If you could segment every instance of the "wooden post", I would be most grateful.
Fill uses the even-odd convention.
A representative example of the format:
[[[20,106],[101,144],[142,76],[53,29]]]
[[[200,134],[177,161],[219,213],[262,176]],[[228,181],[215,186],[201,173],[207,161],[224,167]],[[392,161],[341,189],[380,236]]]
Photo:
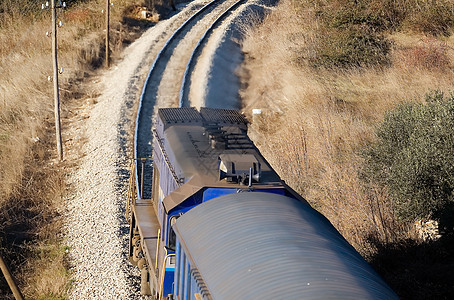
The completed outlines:
[[[110,21],[110,0],[106,0],[106,42],[105,40],[106,47],[105,45],[106,50],[105,57],[106,55],[106,59],[105,61],[107,69],[110,65],[109,52],[109,37],[110,25],[109,27]]]
[[[11,274],[10,270],[9,269],[5,263],[1,255],[0,256],[0,269],[1,269],[8,284],[16,300],[23,300],[24,298],[17,286],[14,279]]]
[[[62,141],[61,132],[60,109],[59,93],[58,76],[58,72],[57,49],[57,32],[56,13],[56,9],[55,0],[51,0],[52,20],[52,49],[53,71],[53,75],[54,97],[54,108],[55,120],[56,134],[57,150],[58,158],[61,162],[63,160],[63,156]]]

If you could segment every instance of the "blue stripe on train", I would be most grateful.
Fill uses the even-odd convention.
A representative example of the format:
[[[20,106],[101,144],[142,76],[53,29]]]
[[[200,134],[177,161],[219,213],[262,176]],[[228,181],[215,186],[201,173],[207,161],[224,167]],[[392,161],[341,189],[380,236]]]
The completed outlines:
[[[168,267],[170,268],[165,268],[164,284],[163,289],[163,297],[167,296],[169,294],[173,294],[173,290],[174,276],[175,268],[172,268]]]
[[[204,191],[203,195],[203,199],[202,202],[205,202],[218,197],[230,194],[237,193],[239,189],[225,188],[208,188]],[[281,188],[277,188],[275,189],[262,189],[252,190],[249,192],[259,192],[272,193],[281,195],[285,195],[286,193],[285,189]],[[247,189],[244,190],[247,191]]]

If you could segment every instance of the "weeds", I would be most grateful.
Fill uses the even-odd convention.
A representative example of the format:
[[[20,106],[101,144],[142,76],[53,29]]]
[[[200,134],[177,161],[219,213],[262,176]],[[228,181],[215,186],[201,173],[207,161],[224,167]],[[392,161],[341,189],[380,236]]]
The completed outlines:
[[[446,0],[438,1],[424,1],[420,0],[412,2],[413,9],[408,8],[408,17],[402,22],[403,26],[411,30],[422,32],[429,35],[438,36],[438,35],[449,36],[452,34],[452,29],[454,25],[454,2]]]
[[[60,282],[67,282],[68,278],[65,274],[48,271],[64,263],[63,255],[47,257],[42,249],[46,248],[59,247],[60,239],[57,235],[60,231],[60,225],[58,210],[61,204],[61,199],[65,188],[61,172],[57,165],[48,165],[49,152],[45,150],[51,143],[45,138],[34,144],[30,152],[26,154],[24,163],[29,166],[22,175],[22,182],[10,199],[1,203],[0,221],[2,234],[1,238],[3,251],[7,253],[10,264],[19,281],[20,285],[28,288],[21,290],[27,298],[37,298],[40,294],[38,281],[31,281],[29,276],[35,276],[41,280],[48,280],[54,283],[47,288],[60,289]],[[4,285],[1,289],[7,291]],[[47,264],[42,263],[47,260]],[[25,285],[26,281],[30,284]]]
[[[395,63],[404,68],[413,69],[418,69],[437,72],[442,70],[449,71],[449,69],[452,65],[449,55],[449,48],[447,44],[432,38],[422,38],[419,43],[411,47],[401,49],[396,56],[398,59]]]
[[[362,68],[360,67],[383,66],[389,65],[390,60],[388,54],[390,53],[391,43],[382,36],[377,34],[358,30],[342,30],[338,31],[322,32],[318,37],[318,43],[315,48],[315,56],[309,59],[311,65],[315,68],[325,67],[326,68],[341,68],[345,69],[353,67]]]
[[[65,251],[61,246],[61,219],[59,214],[62,204],[62,196],[65,191],[64,164],[55,163],[52,87],[47,78],[52,73],[51,42],[44,33],[51,30],[50,11],[41,9],[41,2],[10,0],[0,2],[0,194],[0,245],[26,297],[32,299],[64,299],[68,290],[69,275],[66,270]],[[82,81],[102,65],[105,46],[103,39],[104,17],[101,11],[105,6],[105,1],[99,0],[69,1],[67,10],[58,11],[58,17],[64,24],[58,31],[58,46],[59,64],[65,71],[60,77],[60,96],[63,114],[78,100],[86,98],[84,93],[76,90]],[[123,46],[138,36],[143,29],[152,24],[144,22],[130,26],[127,22],[135,17],[127,14],[133,10],[128,6],[135,6],[137,1],[117,0],[111,11],[112,58],[118,57]],[[0,281],[0,297],[8,297],[9,291],[5,283]]]
[[[454,288],[452,284],[453,276],[451,271],[454,264],[454,240],[452,236],[447,236],[439,240],[425,243],[412,239],[402,240],[397,243],[383,244],[377,243],[377,254],[370,258],[371,264],[382,276],[386,278],[393,289],[399,292],[400,299],[450,299],[454,292]]]
[[[300,15],[306,15],[308,11],[313,11],[310,22],[305,25],[313,29],[314,39],[308,49],[301,49],[301,56],[295,59],[300,62],[309,59],[311,66],[317,68],[356,68],[389,66],[392,43],[386,38],[385,34],[402,30],[422,33],[434,36],[450,36],[454,25],[454,3],[450,1],[434,1],[412,0],[397,1],[387,0],[362,0],[352,1],[344,0],[316,1],[294,0],[297,4]],[[415,53],[420,56],[430,56],[425,54]]]
[[[254,141],[283,179],[300,193],[317,209],[324,214],[343,235],[360,253],[371,261],[399,295],[409,299],[418,299],[418,293],[429,299],[445,293],[432,287],[451,288],[452,276],[428,278],[424,278],[424,267],[431,268],[430,261],[436,258],[435,248],[430,247],[426,262],[418,262],[418,255],[409,243],[421,245],[412,223],[401,223],[397,217],[390,192],[375,180],[364,186],[360,172],[365,164],[361,152],[375,140],[375,128],[384,118],[385,113],[403,102],[419,99],[435,86],[443,91],[451,90],[454,79],[452,63],[454,57],[454,37],[427,37],[425,32],[409,25],[413,14],[424,1],[410,0],[398,1],[358,0],[359,6],[352,6],[353,1],[303,0],[281,2],[277,9],[256,29],[251,29],[243,46],[247,60],[242,73],[247,81],[241,93],[244,111],[248,116],[253,108],[262,108],[262,115],[254,115],[251,130]],[[375,45],[373,39],[378,37],[379,41],[389,41],[386,47],[376,48],[382,59],[373,58],[378,64],[364,63],[378,53],[359,49],[352,43],[337,41],[332,32],[346,35],[361,32],[365,38],[359,40],[366,46]],[[320,63],[319,57],[327,58],[331,67],[313,67],[312,61]],[[345,53],[352,53],[354,64],[342,64]],[[451,6],[451,1],[426,1],[434,4]],[[393,255],[400,258],[403,263],[397,267],[392,260]],[[341,52],[338,48],[349,46],[353,50]],[[320,48],[332,56],[321,56]],[[438,261],[431,272],[442,266]],[[325,18],[339,12],[335,19]],[[414,281],[413,272],[421,277]],[[363,61],[353,55],[368,58]],[[350,6],[351,12],[341,9]],[[451,266],[449,258],[446,263]]]

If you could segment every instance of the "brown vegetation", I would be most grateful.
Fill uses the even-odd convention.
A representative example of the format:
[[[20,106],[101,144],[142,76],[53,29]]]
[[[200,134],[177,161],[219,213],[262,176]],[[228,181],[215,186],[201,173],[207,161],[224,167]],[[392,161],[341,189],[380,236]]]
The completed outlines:
[[[368,0],[350,1],[338,0],[327,1],[285,0],[255,29],[251,29],[244,45],[246,64],[241,73],[246,84],[242,94],[244,112],[251,117],[255,142],[284,180],[298,191],[317,209],[322,212],[359,252],[376,263],[383,263],[386,259],[375,259],[387,249],[403,249],[409,239],[412,246],[420,244],[412,225],[399,222],[396,217],[392,200],[385,189],[373,183],[365,185],[359,173],[365,162],[361,153],[375,138],[375,127],[387,111],[404,101],[422,101],[426,93],[434,89],[448,91],[454,88],[454,39],[451,35],[454,7],[452,1],[389,1]],[[410,284],[409,279],[402,267],[401,273],[387,277],[396,289],[404,287],[399,281],[405,282],[406,288],[397,292],[405,298],[418,298],[409,286],[419,285],[418,291],[429,288],[433,281],[416,280]],[[368,36],[365,43],[345,42],[348,35],[341,32],[353,32]],[[392,262],[381,269],[383,276],[393,274],[389,270]],[[251,116],[253,108],[262,108],[262,114]],[[439,14],[452,18],[440,24]],[[436,295],[426,290],[421,298]],[[355,52],[348,47],[361,48],[361,52]],[[381,47],[385,42],[390,45],[390,49]],[[428,18],[435,21],[429,26]],[[407,264],[412,272],[414,265]]]
[[[69,162],[60,163],[56,162],[52,86],[47,77],[52,74],[51,39],[46,37],[46,32],[51,30],[50,10],[41,10],[41,3],[34,1],[0,1],[0,184],[0,249],[17,278],[26,298],[39,299],[61,299],[66,297],[70,282],[65,260],[66,249],[62,246],[61,223],[62,196],[65,190],[65,169]],[[84,90],[84,81],[103,64],[105,47],[103,39],[104,19],[102,12],[106,1],[94,0],[90,1],[72,1],[67,9],[58,11],[58,17],[64,24],[58,31],[58,44],[59,66],[65,68],[60,78],[60,97],[62,104],[63,128],[67,126],[65,117],[69,115],[72,106],[77,106],[90,96]],[[151,22],[138,20],[133,14],[134,8],[140,1],[122,1],[117,1],[111,11],[111,47],[113,59],[117,58],[122,48],[136,38]],[[11,297],[6,283],[2,281],[0,285],[0,297]],[[65,152],[72,142],[64,133]]]

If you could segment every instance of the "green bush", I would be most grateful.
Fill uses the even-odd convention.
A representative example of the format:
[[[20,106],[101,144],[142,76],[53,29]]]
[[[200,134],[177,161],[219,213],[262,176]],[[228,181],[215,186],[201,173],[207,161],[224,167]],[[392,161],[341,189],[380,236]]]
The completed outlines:
[[[370,14],[374,15],[381,20],[381,30],[397,30],[400,26],[403,21],[406,17],[408,9],[407,8],[413,5],[408,5],[408,1],[382,0],[377,1],[375,0],[370,0],[367,8]]]
[[[447,213],[452,216],[452,207],[454,200],[454,94],[446,97],[438,90],[426,96],[426,103],[406,103],[399,106],[385,116],[385,120],[377,129],[378,140],[365,152],[366,160],[366,169],[365,174],[367,179],[387,187],[394,201],[397,215],[404,220],[411,221],[423,218],[445,219]]]
[[[450,36],[452,33],[452,29],[454,25],[454,5],[452,1],[440,0],[435,1],[419,1],[418,5],[408,15],[405,21],[407,27],[414,30],[435,36],[439,35]]]
[[[340,0],[336,1],[327,1],[323,4],[317,3],[318,10],[317,17],[321,20],[312,54],[309,58],[310,65],[316,68],[320,67],[329,68],[349,68],[379,66],[388,65],[390,61],[388,55],[391,48],[391,43],[386,39],[382,33],[387,27],[387,20],[377,13],[379,11],[370,9],[371,0],[361,0],[355,1]]]
[[[333,7],[333,9],[328,9],[321,15],[324,19],[324,22],[331,27],[341,29],[349,29],[353,27],[357,27],[366,28],[371,31],[376,32],[383,31],[389,27],[389,21],[380,12],[379,8],[370,9],[371,1],[369,0],[359,0],[357,1],[347,1],[346,3],[342,3],[339,7]]]
[[[327,68],[349,68],[380,67],[389,65],[390,61],[389,55],[391,48],[391,42],[385,38],[385,34],[394,31],[404,29],[434,35],[441,35],[450,36],[454,23],[454,3],[450,0],[406,0],[400,1],[386,0],[294,0],[299,8],[304,11],[302,7],[313,7],[317,18],[316,37],[315,44],[301,52],[310,54],[296,58],[302,61],[308,59],[310,65],[316,68],[322,67]]]
[[[364,67],[389,65],[389,54],[391,47],[391,43],[381,35],[370,32],[365,32],[361,30],[351,29],[345,29],[347,30],[332,31],[320,35],[319,40],[315,49],[315,54],[310,60],[312,67],[339,68],[343,68]]]

